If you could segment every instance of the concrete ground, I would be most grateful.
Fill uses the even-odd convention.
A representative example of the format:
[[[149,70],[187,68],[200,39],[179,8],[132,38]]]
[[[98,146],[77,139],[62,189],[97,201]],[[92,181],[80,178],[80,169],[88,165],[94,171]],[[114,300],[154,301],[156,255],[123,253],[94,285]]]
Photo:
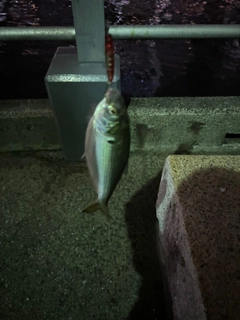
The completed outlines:
[[[166,320],[156,236],[157,224],[155,207],[162,168],[165,158],[162,154],[239,154],[240,147],[239,138],[240,101],[238,97],[134,99],[128,108],[131,121],[131,153],[128,172],[119,183],[109,203],[112,218],[110,222],[99,212],[92,215],[82,214],[81,209],[95,198],[85,163],[70,163],[63,160],[60,152],[28,151],[33,150],[59,149],[60,145],[59,139],[48,100],[0,101],[0,152],[13,152],[0,154],[0,319],[7,320],[54,319],[141,320]]]
[[[9,320],[14,319],[59,319],[103,320],[166,319],[159,262],[157,255],[156,224],[157,223],[155,206],[162,168],[165,158],[156,154],[135,151],[131,155],[127,174],[122,178],[109,203],[112,218],[109,222],[100,212],[90,215],[80,212],[84,206],[95,198],[85,163],[70,163],[63,161],[60,152],[16,153],[0,155],[0,318]]]

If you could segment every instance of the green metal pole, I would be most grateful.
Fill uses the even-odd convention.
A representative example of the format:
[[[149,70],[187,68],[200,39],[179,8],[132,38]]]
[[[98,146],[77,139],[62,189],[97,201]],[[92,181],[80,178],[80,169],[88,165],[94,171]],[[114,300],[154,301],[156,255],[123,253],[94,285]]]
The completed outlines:
[[[200,38],[204,39],[211,38],[240,38],[240,25],[156,25],[146,26],[148,25],[140,26],[127,26],[123,25],[121,26],[114,26],[110,28],[110,32],[114,39],[153,39],[183,39]]]
[[[74,22],[75,34],[77,46],[78,60],[80,62],[101,62],[101,63],[105,61],[105,27],[104,4],[104,0],[72,0],[72,7]]]
[[[0,41],[25,41],[23,40],[32,41],[30,40],[39,41],[47,40],[54,41],[76,41],[75,31],[74,27],[0,27]]]
[[[129,25],[111,26],[109,31],[115,40],[126,40],[130,39],[134,40],[139,39],[147,40],[154,39],[194,39],[233,38],[235,39],[240,38],[240,24],[234,25],[149,25],[139,25],[133,26]],[[0,41],[16,41],[31,40],[38,41],[42,40],[61,41],[59,40],[68,41],[76,41],[76,36],[74,27],[0,27]]]

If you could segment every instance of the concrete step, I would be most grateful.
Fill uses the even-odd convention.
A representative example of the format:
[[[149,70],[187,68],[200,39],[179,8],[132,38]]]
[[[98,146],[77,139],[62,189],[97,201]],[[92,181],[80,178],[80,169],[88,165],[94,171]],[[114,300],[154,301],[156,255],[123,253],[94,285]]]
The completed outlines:
[[[239,236],[240,226],[240,156],[175,156],[168,157],[165,163],[160,184],[157,205],[157,215],[159,223],[159,231],[160,243],[159,247],[165,285],[165,291],[168,298],[169,311],[173,313],[173,319],[183,320],[224,319],[239,319],[240,309],[240,240]]]
[[[134,150],[154,151],[170,154],[240,154],[240,97],[178,97],[174,98],[136,98],[132,99],[129,107],[129,112],[131,123],[131,134],[132,138],[131,149]],[[0,102],[0,152],[15,151],[38,150],[53,150],[61,148],[60,143],[49,100],[6,100]]]

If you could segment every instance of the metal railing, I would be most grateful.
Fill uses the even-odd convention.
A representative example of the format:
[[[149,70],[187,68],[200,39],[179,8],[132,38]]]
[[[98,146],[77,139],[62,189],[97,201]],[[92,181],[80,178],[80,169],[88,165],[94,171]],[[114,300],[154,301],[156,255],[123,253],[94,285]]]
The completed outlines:
[[[240,38],[240,24],[234,25],[119,25],[111,26],[109,32],[114,37],[112,38],[118,40],[143,39],[147,40],[154,39],[214,39],[212,38],[221,39],[233,38],[235,39]],[[74,27],[0,27],[0,41],[18,41],[29,40],[39,41],[43,40],[62,41],[76,41],[76,33]]]
[[[53,108],[55,118],[58,129],[65,158],[69,160],[81,160],[84,153],[84,143],[87,121],[91,114],[90,106],[96,105],[100,100],[105,92],[107,79],[106,74],[105,38],[106,28],[105,23],[104,0],[72,0],[73,20],[75,26],[69,27],[0,27],[0,41],[41,41],[71,41],[76,43],[76,48],[67,46],[58,48],[45,77],[45,81],[50,101]],[[227,39],[231,38],[236,39],[240,38],[240,25],[194,25],[118,25],[110,26],[108,31],[115,40],[135,40],[140,39],[144,40],[159,39]],[[120,89],[120,63],[119,57],[115,54],[115,65],[114,72],[115,76],[111,85],[116,88]]]

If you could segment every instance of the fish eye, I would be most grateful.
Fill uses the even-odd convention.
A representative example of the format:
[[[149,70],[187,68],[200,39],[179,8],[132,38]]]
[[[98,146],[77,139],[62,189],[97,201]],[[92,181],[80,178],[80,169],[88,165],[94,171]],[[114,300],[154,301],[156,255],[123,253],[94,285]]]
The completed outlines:
[[[109,106],[109,113],[113,115],[117,114],[117,112],[116,108],[112,107],[114,106]]]

